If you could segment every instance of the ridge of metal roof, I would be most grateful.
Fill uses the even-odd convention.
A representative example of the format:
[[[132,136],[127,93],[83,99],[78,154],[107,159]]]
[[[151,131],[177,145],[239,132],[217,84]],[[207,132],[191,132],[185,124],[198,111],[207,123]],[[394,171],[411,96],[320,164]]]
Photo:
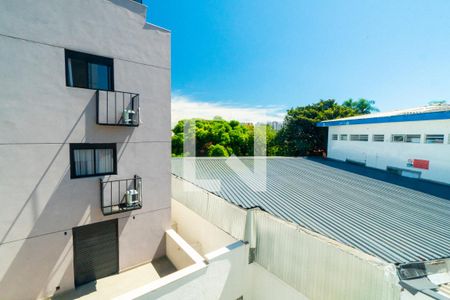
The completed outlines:
[[[437,120],[450,119],[450,105],[444,104],[446,105],[433,105],[408,109],[388,112],[375,113],[344,118],[324,121],[316,123],[318,127],[341,126],[346,125],[369,124],[379,123],[400,122],[422,121],[431,120]]]
[[[294,223],[391,263],[400,263],[438,259],[450,257],[450,186],[402,177],[379,170],[328,160],[305,158],[267,158],[267,189],[262,192],[255,192],[226,164],[227,160],[222,158],[172,158],[172,173],[204,189],[214,193],[227,201],[244,208],[259,207],[275,216]],[[183,165],[196,168],[197,178],[184,178]],[[203,179],[219,179],[221,186],[220,191],[214,191],[214,186]],[[254,158],[240,158],[244,165],[253,170]]]

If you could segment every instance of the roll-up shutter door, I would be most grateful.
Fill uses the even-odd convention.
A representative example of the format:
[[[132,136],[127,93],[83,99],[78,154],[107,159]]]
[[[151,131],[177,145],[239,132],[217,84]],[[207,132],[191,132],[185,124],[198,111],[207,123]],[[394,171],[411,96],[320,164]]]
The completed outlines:
[[[74,265],[75,281],[76,286],[108,276],[118,273],[118,246],[117,219],[73,228]]]

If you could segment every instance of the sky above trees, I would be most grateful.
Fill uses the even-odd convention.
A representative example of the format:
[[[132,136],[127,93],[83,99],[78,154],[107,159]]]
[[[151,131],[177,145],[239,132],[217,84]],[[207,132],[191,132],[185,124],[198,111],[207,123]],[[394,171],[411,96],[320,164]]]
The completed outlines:
[[[221,1],[200,0],[192,1],[164,0],[144,1],[149,8],[147,21],[172,30],[172,89],[176,98],[174,107],[188,102],[193,104],[189,111],[195,114],[195,108],[205,108],[200,104],[208,103],[219,110],[223,107],[239,113],[244,108],[257,112],[268,107],[271,116],[290,108],[316,102],[321,99],[335,99],[340,103],[349,98],[375,100],[378,108],[382,111],[425,105],[431,100],[450,99],[450,60],[447,53],[450,48],[450,0],[421,1],[415,0],[382,1],[330,0],[313,1],[293,0],[280,1],[272,0],[244,1],[233,0]]]

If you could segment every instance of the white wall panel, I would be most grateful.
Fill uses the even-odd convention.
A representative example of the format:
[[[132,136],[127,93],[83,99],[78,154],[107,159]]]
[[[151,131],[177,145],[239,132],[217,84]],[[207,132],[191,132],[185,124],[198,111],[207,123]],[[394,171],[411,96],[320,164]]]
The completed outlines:
[[[450,153],[450,144],[449,140],[450,130],[450,120],[435,120],[433,121],[399,122],[395,123],[365,124],[359,125],[333,126],[329,127],[328,153],[328,157],[344,161],[348,159],[361,161],[365,161],[367,166],[385,170],[387,166],[389,166],[421,172],[421,178],[435,181],[450,184],[450,161],[447,154]],[[395,143],[391,142],[391,138],[392,134],[421,134],[421,143]],[[416,159],[429,160],[429,170],[407,167],[408,159]],[[425,135],[428,134],[444,134],[444,144],[425,144]],[[369,142],[355,141],[350,141],[350,134],[369,134]],[[339,141],[332,140],[332,134],[348,134],[348,141]],[[384,134],[385,138],[385,142],[373,142],[372,137],[375,134]]]

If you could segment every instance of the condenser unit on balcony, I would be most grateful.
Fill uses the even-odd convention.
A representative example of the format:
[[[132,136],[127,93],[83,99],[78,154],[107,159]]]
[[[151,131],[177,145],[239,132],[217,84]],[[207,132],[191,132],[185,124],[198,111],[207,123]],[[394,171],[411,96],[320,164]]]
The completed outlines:
[[[134,110],[126,109],[125,109],[122,116],[124,124],[128,124],[130,125],[134,123],[135,114],[136,114]]]
[[[139,193],[137,190],[133,189],[126,191],[126,200],[127,206],[133,206],[137,204],[139,204]]]

